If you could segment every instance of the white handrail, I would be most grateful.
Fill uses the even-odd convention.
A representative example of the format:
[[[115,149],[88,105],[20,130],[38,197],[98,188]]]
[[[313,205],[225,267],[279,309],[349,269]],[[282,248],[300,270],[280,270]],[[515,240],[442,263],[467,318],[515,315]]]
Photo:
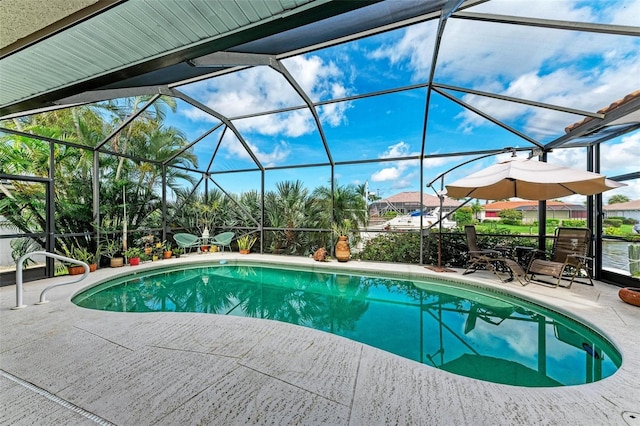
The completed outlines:
[[[87,277],[90,271],[89,265],[81,261],[45,251],[34,251],[36,252],[31,252],[24,255],[18,260],[16,272],[16,306],[10,309],[21,309],[27,307],[23,303],[23,288],[22,267],[25,260],[30,257],[36,255],[42,255],[70,263],[73,263],[84,267],[84,274],[79,278],[75,280],[60,283],[49,286],[43,290],[40,296],[40,300],[37,304],[49,303],[45,298],[45,294],[49,289],[60,286],[79,282],[80,281]]]

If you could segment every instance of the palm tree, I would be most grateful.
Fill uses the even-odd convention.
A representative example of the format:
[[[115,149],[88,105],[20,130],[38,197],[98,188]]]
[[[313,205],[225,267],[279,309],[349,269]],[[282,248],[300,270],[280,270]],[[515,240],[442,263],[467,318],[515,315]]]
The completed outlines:
[[[321,223],[322,206],[316,202],[315,198],[311,197],[309,192],[300,180],[294,182],[286,181],[277,183],[275,192],[270,192],[265,195],[265,210],[267,217],[268,226],[276,228],[284,228],[284,230],[276,231],[276,245],[281,245],[290,254],[303,254],[310,249],[314,241],[308,234],[296,230],[296,228],[318,228]],[[278,241],[278,234],[283,238]]]
[[[172,127],[163,127],[164,105],[175,108],[175,101],[169,98],[162,98],[127,127],[112,144],[127,140],[128,148],[118,151],[153,160],[149,162],[135,162],[124,157],[100,156],[100,176],[93,176],[93,151],[72,145],[53,144],[55,188],[56,232],[63,233],[90,231],[94,228],[91,196],[93,179],[100,179],[101,213],[111,217],[120,217],[122,198],[122,187],[126,188],[127,201],[133,206],[129,211],[128,223],[135,227],[147,223],[159,223],[161,200],[158,194],[162,173],[161,163],[167,163],[167,185],[176,191],[184,181],[192,183],[192,177],[173,165],[190,166],[198,161],[192,151],[183,151],[188,144],[184,134]],[[95,147],[121,123],[125,116],[124,111],[136,111],[144,98],[130,100],[129,110],[121,104],[105,103],[56,111],[13,120],[10,124],[16,129],[88,147]],[[0,205],[3,215],[23,232],[42,232],[46,225],[44,185],[16,182],[11,189],[0,187]],[[0,137],[0,156],[9,159],[0,166],[1,173],[47,177],[49,173],[50,143],[22,136],[7,135]],[[74,243],[84,246],[88,243],[84,238]],[[108,120],[108,112],[115,114],[116,119]],[[178,151],[183,154],[169,161]]]
[[[131,123],[126,128],[111,139],[110,145],[114,153],[118,154],[128,154],[131,147],[135,148],[136,143],[131,143],[142,135],[149,133],[148,124],[155,128],[158,123],[162,123],[166,116],[168,108],[174,113],[177,107],[177,103],[175,99],[166,96],[162,96],[147,108]],[[152,96],[147,95],[122,99],[117,102],[109,102],[106,107],[112,114],[111,127],[114,129],[118,127],[129,117],[135,114],[151,100]],[[116,180],[120,179],[123,169],[125,161],[125,157],[120,157],[115,176]]]
[[[328,227],[333,223],[343,223],[346,219],[359,226],[366,226],[367,218],[367,206],[362,193],[356,185],[349,185],[343,186],[336,184],[333,194],[333,210],[331,209],[332,205],[332,193],[330,188],[325,186],[319,187],[314,190],[314,196],[323,207],[325,214],[323,218],[323,226]],[[327,213],[333,211],[333,217],[330,217]]]

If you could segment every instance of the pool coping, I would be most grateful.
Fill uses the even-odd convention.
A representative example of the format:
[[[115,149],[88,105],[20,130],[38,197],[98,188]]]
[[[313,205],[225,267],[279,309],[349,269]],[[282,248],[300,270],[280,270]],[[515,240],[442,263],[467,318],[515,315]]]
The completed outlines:
[[[635,424],[629,413],[640,413],[640,383],[635,372],[640,371],[640,357],[637,352],[640,310],[617,299],[618,287],[599,282],[593,287],[575,283],[570,289],[500,282],[495,276],[481,271],[463,277],[460,270],[454,273],[438,273],[417,265],[364,262],[315,262],[311,258],[229,253],[218,253],[145,263],[136,267],[139,271],[184,263],[215,262],[219,260],[299,266],[312,269],[339,268],[370,274],[417,277],[435,275],[440,279],[469,283],[525,299],[579,319],[610,340],[619,349],[624,363],[613,376],[591,384],[556,388],[522,388],[485,382],[451,374],[362,344],[327,333],[273,321],[198,314],[122,314],[82,309],[69,302],[74,294],[102,280],[131,272],[131,267],[99,269],[83,282],[57,288],[48,293],[49,304],[33,307],[45,285],[62,281],[58,278],[25,284],[26,309],[15,311],[8,309],[15,304],[15,286],[0,288],[0,316],[3,324],[0,369],[115,424],[193,423],[240,424],[290,423],[309,424],[585,424]],[[85,419],[2,376],[4,416],[18,424],[50,422],[55,418],[67,423]],[[168,391],[157,378],[147,376],[139,367],[160,368],[176,383]],[[129,359],[132,365],[116,367],[105,360]],[[194,372],[205,364],[213,377],[202,377]],[[173,370],[175,364],[184,366],[184,377]],[[216,403],[215,396],[225,395],[226,404]]]

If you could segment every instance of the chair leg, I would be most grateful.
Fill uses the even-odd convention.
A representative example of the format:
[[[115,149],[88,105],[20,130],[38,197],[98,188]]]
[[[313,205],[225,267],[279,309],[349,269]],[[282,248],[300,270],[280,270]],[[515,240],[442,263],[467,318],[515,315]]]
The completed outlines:
[[[526,286],[529,282],[526,279],[526,273],[518,263],[513,260],[505,258],[501,260],[509,270],[511,276],[511,280],[516,279],[522,286]],[[525,278],[525,282],[521,281]]]
[[[473,273],[476,271],[477,261],[476,259],[470,259],[468,263],[468,265],[464,272],[463,271],[462,275],[466,275],[472,273]]]
[[[574,281],[576,277],[580,272],[583,268],[584,269],[587,275],[587,277],[589,281],[589,285],[594,286],[588,266],[581,259],[578,264],[574,267],[574,273],[572,274],[571,281],[568,287],[569,288],[570,288]],[[583,282],[577,281],[581,283]]]

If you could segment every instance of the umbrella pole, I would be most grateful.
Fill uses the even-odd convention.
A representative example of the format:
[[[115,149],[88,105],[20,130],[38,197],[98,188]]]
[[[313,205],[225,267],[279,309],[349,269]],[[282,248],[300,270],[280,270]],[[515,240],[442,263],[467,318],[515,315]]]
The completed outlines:
[[[438,270],[442,270],[442,222],[443,218],[442,215],[443,201],[444,197],[442,194],[438,194],[439,200],[439,223],[438,246]]]
[[[437,266],[426,266],[426,268],[432,270],[436,272],[455,272],[454,270],[447,268],[442,267],[442,235],[443,225],[442,227],[443,214],[442,212],[444,200],[444,196],[442,192],[444,184],[444,175],[442,175],[441,186],[441,192],[436,192],[439,199],[439,219],[438,226],[439,224],[438,241],[438,262]],[[429,186],[431,186],[432,182]]]

